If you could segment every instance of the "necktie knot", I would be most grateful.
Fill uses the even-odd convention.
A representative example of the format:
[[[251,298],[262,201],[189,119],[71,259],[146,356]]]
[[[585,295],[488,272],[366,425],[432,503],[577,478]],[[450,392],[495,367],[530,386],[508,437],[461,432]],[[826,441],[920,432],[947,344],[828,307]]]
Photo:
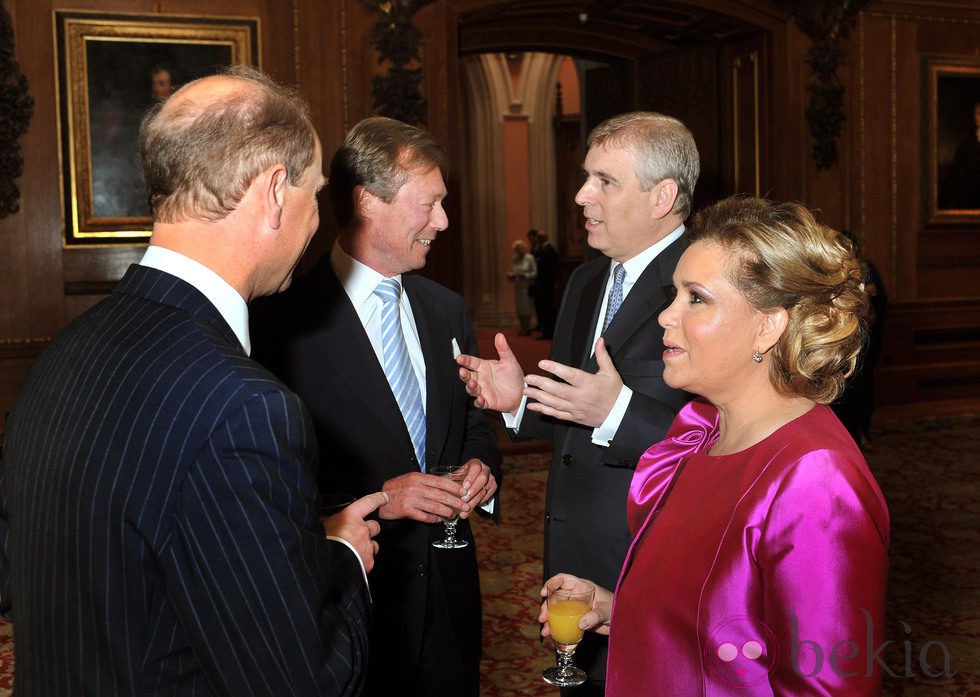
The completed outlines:
[[[396,302],[400,299],[401,287],[398,281],[386,278],[382,280],[373,292],[377,296],[385,303]]]
[[[623,302],[623,283],[625,276],[625,268],[620,262],[614,267],[613,276],[613,283],[609,292],[605,318],[603,326],[603,332],[607,328]]]

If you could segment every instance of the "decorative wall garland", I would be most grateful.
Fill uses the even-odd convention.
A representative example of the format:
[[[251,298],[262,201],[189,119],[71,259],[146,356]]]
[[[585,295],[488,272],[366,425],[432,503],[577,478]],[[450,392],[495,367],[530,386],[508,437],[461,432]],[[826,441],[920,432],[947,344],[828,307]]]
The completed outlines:
[[[28,93],[27,78],[22,74],[15,58],[13,29],[11,17],[0,0],[0,219],[20,210],[18,201],[20,193],[15,181],[23,172],[23,159],[20,151],[19,138],[27,131],[33,112],[34,100]]]
[[[837,141],[846,117],[843,110],[845,88],[836,71],[845,58],[841,43],[856,23],[857,15],[875,0],[771,0],[813,41],[805,58],[815,79],[805,87],[811,98],[805,113],[813,140],[812,153],[818,170],[830,168],[838,160]]]
[[[419,50],[423,37],[422,32],[411,21],[416,11],[435,0],[361,0],[362,4],[369,10],[379,15],[379,20],[373,27],[370,38],[379,54],[379,63],[390,62],[391,66],[386,75],[374,77],[372,86],[373,106],[382,115],[415,125],[426,123],[427,103],[419,88],[423,74]]]

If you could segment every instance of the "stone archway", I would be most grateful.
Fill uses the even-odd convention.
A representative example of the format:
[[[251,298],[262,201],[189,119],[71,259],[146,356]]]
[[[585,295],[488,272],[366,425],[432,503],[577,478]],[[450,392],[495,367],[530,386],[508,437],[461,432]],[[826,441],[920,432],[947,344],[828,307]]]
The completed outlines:
[[[463,89],[467,118],[463,125],[465,154],[464,161],[470,164],[463,174],[463,259],[478,259],[480,263],[467,266],[474,271],[465,275],[464,280],[475,323],[497,326],[515,323],[512,296],[504,275],[510,263],[510,246],[513,239],[524,235],[529,226],[553,231],[556,226],[554,132],[552,126],[554,107],[554,87],[563,57],[551,54],[531,53],[522,54],[520,71],[515,81],[504,53],[471,55],[463,60]],[[507,150],[509,137],[520,145],[526,141],[526,171],[515,171]],[[509,215],[509,207],[526,207],[527,215]]]

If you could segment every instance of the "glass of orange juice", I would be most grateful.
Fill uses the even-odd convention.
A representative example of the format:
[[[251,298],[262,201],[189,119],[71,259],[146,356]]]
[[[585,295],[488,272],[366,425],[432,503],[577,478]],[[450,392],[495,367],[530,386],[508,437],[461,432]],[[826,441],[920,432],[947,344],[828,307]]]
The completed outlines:
[[[545,670],[542,674],[543,679],[550,684],[562,687],[570,687],[583,684],[587,678],[586,672],[574,666],[572,658],[576,647],[583,637],[584,631],[577,626],[580,618],[592,609],[594,603],[595,589],[592,583],[574,590],[563,588],[552,591],[546,600],[549,626],[556,651],[556,665]]]

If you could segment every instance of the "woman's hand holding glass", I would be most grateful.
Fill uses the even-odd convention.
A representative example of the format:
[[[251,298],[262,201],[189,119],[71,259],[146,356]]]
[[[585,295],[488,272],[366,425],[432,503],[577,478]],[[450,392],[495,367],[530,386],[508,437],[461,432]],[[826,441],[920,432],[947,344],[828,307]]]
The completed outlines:
[[[547,598],[555,590],[563,588],[574,591],[586,590],[589,586],[593,586],[595,590],[595,598],[592,609],[579,620],[578,626],[584,630],[604,635],[609,635],[613,596],[612,592],[587,580],[579,578],[569,574],[557,574],[546,581],[540,592],[541,596],[545,599],[542,603],[539,614],[538,622],[543,624],[542,633],[543,637],[551,636],[551,630],[548,623]]]
[[[542,674],[543,679],[548,683],[562,687],[571,687],[583,684],[588,677],[586,673],[573,665],[572,657],[578,644],[582,640],[585,630],[608,626],[608,615],[611,604],[612,594],[588,581],[568,575],[561,574],[548,580],[541,592],[546,597],[538,620],[544,623],[542,636],[552,636],[556,648],[557,665],[546,669]]]

